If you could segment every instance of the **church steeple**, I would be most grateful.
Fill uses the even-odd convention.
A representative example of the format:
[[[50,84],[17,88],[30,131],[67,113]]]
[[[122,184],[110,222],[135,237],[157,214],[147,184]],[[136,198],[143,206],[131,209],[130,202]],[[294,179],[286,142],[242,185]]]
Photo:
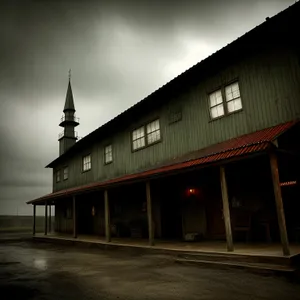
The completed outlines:
[[[65,104],[63,112],[70,110],[76,111],[75,110],[73,95],[71,85],[70,78],[69,80],[68,87],[66,97]]]
[[[59,135],[59,155],[62,155],[64,153],[71,147],[75,144],[78,137],[77,132],[74,131],[75,127],[79,125],[79,120],[80,119],[75,116],[75,108],[72,90],[71,85],[71,80],[70,71],[69,74],[69,79],[66,97],[65,101],[64,110],[63,109],[64,114],[61,119],[59,126],[63,127],[65,129]]]

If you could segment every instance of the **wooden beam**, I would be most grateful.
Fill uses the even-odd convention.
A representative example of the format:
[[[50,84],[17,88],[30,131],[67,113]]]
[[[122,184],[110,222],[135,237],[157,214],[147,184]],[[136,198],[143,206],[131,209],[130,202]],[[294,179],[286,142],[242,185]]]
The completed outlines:
[[[48,223],[48,213],[47,206],[48,208],[47,201],[45,201],[45,223],[44,234],[47,235],[47,230],[48,228],[47,229]]]
[[[77,213],[76,206],[76,198],[77,197],[73,196],[73,237],[76,238],[77,238],[77,215],[76,211]]]
[[[105,217],[105,232],[106,240],[107,242],[111,242],[111,234],[110,217],[110,210],[109,206],[108,191],[106,190],[104,191],[104,195]]]
[[[33,235],[35,235],[36,231],[36,206],[34,203],[33,208]]]
[[[49,209],[49,233],[51,233],[51,204],[50,202]]]
[[[270,155],[270,161],[272,178],[275,198],[278,221],[280,233],[281,242],[283,250],[283,254],[287,256],[291,255],[290,254],[289,244],[288,239],[286,228],[286,226],[284,210],[282,199],[281,189],[280,184],[278,168],[278,163],[276,154],[273,151]]]
[[[154,233],[153,229],[152,212],[151,194],[150,186],[150,182],[148,180],[146,183],[146,188],[147,206],[147,211],[148,223],[149,241],[150,246],[153,246],[154,244]]]
[[[220,174],[221,188],[222,194],[223,210],[223,214],[225,225],[226,234],[227,246],[227,250],[230,251],[234,251],[232,235],[231,224],[230,213],[228,195],[227,184],[226,179],[225,170],[224,166],[220,166]]]

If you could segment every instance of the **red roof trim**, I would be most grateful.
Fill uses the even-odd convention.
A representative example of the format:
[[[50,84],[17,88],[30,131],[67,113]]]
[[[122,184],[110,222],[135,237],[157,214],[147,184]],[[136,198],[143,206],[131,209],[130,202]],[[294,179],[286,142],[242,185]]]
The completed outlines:
[[[278,138],[282,134],[295,125],[299,121],[293,121],[268,128],[228,140],[224,142],[210,146],[206,148],[195,151],[184,156],[173,160],[166,165],[138,173],[126,175],[118,178],[112,179],[102,182],[98,182],[78,187],[68,189],[52,193],[28,202],[28,204],[69,195],[73,195],[82,192],[91,191],[99,188],[108,187],[121,182],[127,182],[138,178],[142,179],[161,174],[163,174],[178,170],[185,169],[201,165],[228,159],[240,156],[264,151],[269,147],[271,142]]]

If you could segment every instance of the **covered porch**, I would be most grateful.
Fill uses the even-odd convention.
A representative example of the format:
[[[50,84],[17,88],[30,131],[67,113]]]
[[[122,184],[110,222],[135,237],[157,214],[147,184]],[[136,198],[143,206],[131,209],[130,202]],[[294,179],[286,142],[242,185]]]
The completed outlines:
[[[214,146],[199,153],[194,153],[192,158],[158,168],[108,181],[54,193],[32,201],[35,217],[36,205],[45,205],[45,232],[43,237],[35,235],[38,239],[74,241],[116,246],[136,247],[185,251],[246,254],[251,255],[290,256],[300,253],[300,227],[298,214],[300,210],[299,201],[299,149],[297,143],[293,143],[299,132],[299,125],[292,128],[287,126],[278,127],[239,138]],[[48,207],[55,205],[55,233],[49,234],[49,222]],[[35,221],[32,232],[35,234]]]

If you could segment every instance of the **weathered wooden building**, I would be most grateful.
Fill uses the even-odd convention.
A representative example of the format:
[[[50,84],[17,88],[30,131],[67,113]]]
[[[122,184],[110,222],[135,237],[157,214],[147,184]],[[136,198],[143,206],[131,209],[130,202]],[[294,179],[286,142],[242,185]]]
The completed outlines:
[[[299,237],[300,185],[300,148],[300,48],[298,40],[300,4],[299,2],[273,17],[197,64],[90,134],[78,141],[75,128],[80,122],[75,116],[75,108],[70,81],[65,102],[64,113],[60,125],[65,129],[59,137],[60,155],[46,167],[53,168],[53,193],[28,202],[35,205],[45,205],[47,215],[49,205],[55,205],[55,231],[74,235],[85,234],[105,236],[108,242],[112,236],[149,238],[150,245],[154,244],[155,239],[187,239],[195,237],[200,240],[223,239],[227,241],[228,250],[233,250],[233,241],[243,240],[260,241],[281,241],[284,254],[289,254],[289,241],[296,242]],[[47,235],[47,223],[44,231]]]

